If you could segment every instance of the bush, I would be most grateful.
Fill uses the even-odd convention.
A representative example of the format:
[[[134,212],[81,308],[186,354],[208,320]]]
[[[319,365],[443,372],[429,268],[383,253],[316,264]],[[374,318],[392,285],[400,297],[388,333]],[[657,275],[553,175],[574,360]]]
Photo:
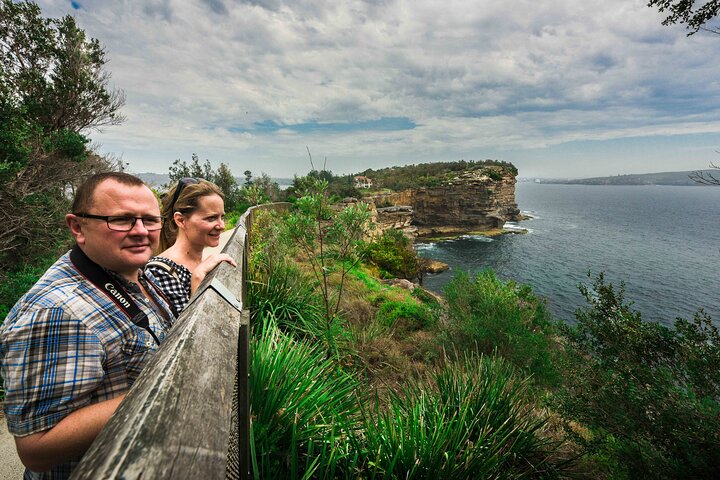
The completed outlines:
[[[396,277],[410,279],[417,278],[419,266],[417,255],[412,246],[412,241],[405,236],[401,231],[394,229],[385,230],[378,240],[366,245],[364,249],[365,256],[368,261],[382,270],[388,273],[390,277]]]
[[[566,326],[561,330],[567,342],[565,383],[558,395],[562,410],[567,417],[584,423],[595,432],[590,441],[584,443],[594,451],[603,450],[612,452],[622,473],[632,478],[717,478],[720,470],[720,335],[708,316],[700,310],[692,321],[677,319],[674,329],[650,322],[643,322],[640,314],[624,301],[624,283],[616,290],[600,273],[589,288],[581,284],[580,289],[589,305],[576,311],[576,327]]]
[[[52,264],[56,261],[56,257],[47,257],[39,259],[36,265],[23,265],[7,273],[0,274],[0,323],[1,325],[9,311],[12,307],[37,281]]]
[[[553,361],[554,342],[553,338],[554,330],[544,304],[534,296],[529,286],[518,287],[513,281],[504,283],[489,269],[472,278],[465,272],[459,272],[445,288],[449,321],[445,328],[444,336],[448,346],[458,350],[476,350],[487,355],[495,352],[514,365],[533,374],[538,382],[552,384],[559,380]]]
[[[388,300],[382,303],[377,312],[377,319],[381,325],[392,328],[398,326],[398,322],[402,322],[404,329],[409,330],[416,330],[425,329],[434,326],[437,322],[437,314],[429,307],[412,299],[400,302]]]

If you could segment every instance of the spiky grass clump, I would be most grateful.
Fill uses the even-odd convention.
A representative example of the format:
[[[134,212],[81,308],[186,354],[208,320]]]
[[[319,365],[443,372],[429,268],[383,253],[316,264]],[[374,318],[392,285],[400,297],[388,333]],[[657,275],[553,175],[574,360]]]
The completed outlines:
[[[526,399],[528,382],[517,378],[508,364],[498,358],[468,356],[433,373],[426,385],[413,381],[402,393],[391,398],[389,408],[375,415],[366,414],[363,444],[355,446],[363,452],[361,461],[366,472],[363,478],[444,479],[493,478],[535,478],[555,475],[554,469],[549,461],[556,447],[543,438],[540,432],[546,421],[535,413]]]
[[[266,320],[261,333],[251,342],[251,383],[250,398],[254,420],[252,424],[254,469],[257,478],[289,478],[298,478],[302,472],[325,472],[320,476],[333,479],[338,468],[347,462],[347,437],[357,427],[359,415],[358,386],[354,378],[341,370],[333,360],[328,359],[322,347],[298,341],[281,332],[273,322]]]
[[[319,299],[309,279],[293,265],[277,263],[266,269],[254,268],[252,278],[248,285],[248,290],[247,294],[253,322],[258,328],[263,326],[266,319],[273,318],[283,330],[299,333],[303,336],[315,337],[314,327],[322,322],[322,313]]]

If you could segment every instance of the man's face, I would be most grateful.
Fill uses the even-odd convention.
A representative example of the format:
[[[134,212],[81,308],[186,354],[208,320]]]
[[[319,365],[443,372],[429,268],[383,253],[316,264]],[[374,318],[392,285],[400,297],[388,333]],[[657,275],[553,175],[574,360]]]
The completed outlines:
[[[110,230],[104,220],[79,218],[70,213],[66,218],[75,240],[87,256],[97,264],[120,274],[133,281],[137,281],[137,271],[146,264],[158,246],[160,231],[148,231],[139,219],[130,231],[125,232]],[[145,186],[128,186],[109,179],[98,185],[94,192],[89,211],[80,213],[109,216],[128,216],[137,217],[160,216],[159,205],[152,191]]]

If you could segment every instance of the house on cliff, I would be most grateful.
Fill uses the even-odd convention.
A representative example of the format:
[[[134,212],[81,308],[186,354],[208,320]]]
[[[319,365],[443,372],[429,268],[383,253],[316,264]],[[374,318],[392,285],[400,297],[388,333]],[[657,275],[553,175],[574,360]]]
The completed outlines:
[[[367,189],[372,187],[373,183],[371,179],[365,176],[355,176],[354,178],[355,184],[355,188],[360,189]]]

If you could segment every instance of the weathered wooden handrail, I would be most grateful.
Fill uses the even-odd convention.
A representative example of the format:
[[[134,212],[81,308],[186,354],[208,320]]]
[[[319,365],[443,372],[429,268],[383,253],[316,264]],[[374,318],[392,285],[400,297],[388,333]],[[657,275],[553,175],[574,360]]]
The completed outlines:
[[[248,376],[249,314],[246,304],[248,233],[257,209],[286,210],[289,204],[271,204],[251,208],[241,217],[233,234],[222,250],[237,260],[237,270],[224,262],[206,277],[188,307],[183,311],[167,337],[73,474],[72,479],[157,479],[250,477]],[[238,302],[240,309],[224,298],[219,292],[232,294]],[[227,467],[229,448],[240,457],[232,459],[230,472]],[[237,405],[236,412],[233,406],[234,394]]]

